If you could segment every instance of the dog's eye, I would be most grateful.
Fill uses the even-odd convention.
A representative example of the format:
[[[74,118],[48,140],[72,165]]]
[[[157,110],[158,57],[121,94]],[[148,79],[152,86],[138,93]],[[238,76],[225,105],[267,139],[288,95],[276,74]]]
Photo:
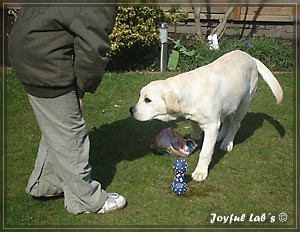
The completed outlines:
[[[146,97],[144,100],[146,103],[150,103],[151,101],[152,100]]]

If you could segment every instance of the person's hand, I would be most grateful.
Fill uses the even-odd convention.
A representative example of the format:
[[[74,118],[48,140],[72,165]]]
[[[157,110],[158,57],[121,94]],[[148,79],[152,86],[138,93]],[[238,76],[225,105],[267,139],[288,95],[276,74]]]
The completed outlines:
[[[82,102],[82,98],[79,98],[78,100],[79,108],[82,112],[82,107],[83,103]]]

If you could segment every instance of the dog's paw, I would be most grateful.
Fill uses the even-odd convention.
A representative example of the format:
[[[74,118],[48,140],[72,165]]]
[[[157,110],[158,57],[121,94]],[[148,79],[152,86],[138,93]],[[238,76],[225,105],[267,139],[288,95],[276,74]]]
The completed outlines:
[[[231,151],[233,148],[233,141],[228,142],[224,141],[221,143],[220,149],[221,149],[227,152]]]
[[[193,180],[200,182],[201,181],[205,180],[207,177],[207,171],[205,172],[200,172],[196,170],[192,173],[192,176]]]

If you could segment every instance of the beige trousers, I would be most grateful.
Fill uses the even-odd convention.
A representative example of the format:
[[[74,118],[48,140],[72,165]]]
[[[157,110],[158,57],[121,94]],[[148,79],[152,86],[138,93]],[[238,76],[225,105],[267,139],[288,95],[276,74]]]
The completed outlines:
[[[40,98],[29,95],[28,96],[41,131],[42,135],[34,168],[25,191],[32,196],[39,197],[56,195],[64,193],[64,204],[67,211],[71,213],[76,214],[87,212],[97,212],[103,205],[107,198],[107,193],[101,188],[101,184],[91,178],[91,167],[89,164],[90,143],[87,129],[78,105],[78,102],[75,90],[62,96],[54,98]]]

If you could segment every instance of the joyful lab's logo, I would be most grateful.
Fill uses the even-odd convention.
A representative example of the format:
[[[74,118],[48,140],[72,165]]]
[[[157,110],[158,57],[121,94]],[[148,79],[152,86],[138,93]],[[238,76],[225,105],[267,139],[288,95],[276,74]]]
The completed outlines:
[[[268,222],[273,223],[277,221],[284,222],[286,222],[288,218],[286,213],[281,213],[278,215],[272,215],[271,213],[265,214],[267,213],[263,213],[259,215],[256,215],[252,213],[248,215],[245,214],[237,215],[232,214],[228,215],[217,215],[216,213],[212,213],[211,216],[210,223],[212,224],[216,223],[231,224],[239,222],[244,222],[246,221],[254,223],[264,222]]]

